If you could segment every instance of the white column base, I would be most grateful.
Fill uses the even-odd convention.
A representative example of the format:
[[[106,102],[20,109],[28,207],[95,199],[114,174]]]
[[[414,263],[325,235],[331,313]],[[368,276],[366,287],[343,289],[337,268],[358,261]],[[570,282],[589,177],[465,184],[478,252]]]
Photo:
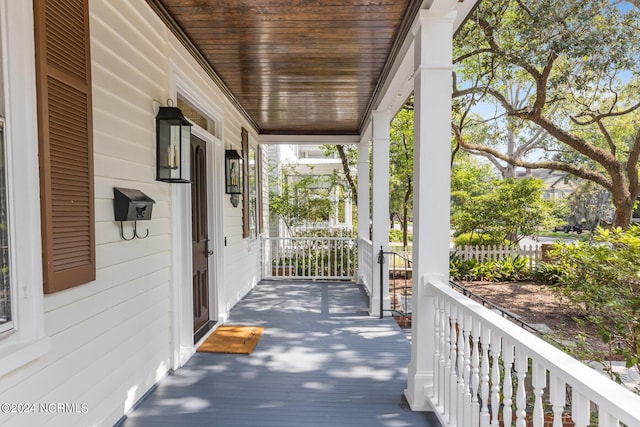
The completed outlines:
[[[416,372],[412,363],[409,367],[407,389],[405,389],[404,393],[412,411],[434,411],[434,408],[429,398],[433,391],[433,372]]]

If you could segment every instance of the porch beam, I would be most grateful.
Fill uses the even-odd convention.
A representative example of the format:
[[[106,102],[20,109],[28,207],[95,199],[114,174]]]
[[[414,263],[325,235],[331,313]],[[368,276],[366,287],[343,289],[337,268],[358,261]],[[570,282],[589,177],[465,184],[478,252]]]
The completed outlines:
[[[390,129],[391,113],[387,110],[383,111],[375,111],[372,115],[372,160],[373,165],[372,182],[372,235],[373,257],[372,265],[374,269],[372,297],[370,311],[371,315],[380,315],[380,298],[384,309],[390,308],[388,281],[388,262],[382,266],[383,272],[379,275],[378,255],[381,248],[386,252],[389,248],[389,165]],[[382,295],[380,290],[382,287]]]
[[[324,145],[333,145],[356,144],[360,142],[360,135],[296,135],[282,134],[260,134],[258,140],[258,144],[283,144],[292,145],[290,144],[301,145],[310,144],[315,145],[319,144]]]
[[[408,375],[408,385],[405,393],[412,410],[432,410],[428,399],[433,390],[434,352],[434,321],[433,294],[428,294],[421,282],[424,277],[436,278],[444,283],[448,282],[450,177],[450,138],[452,78],[452,40],[457,12],[451,8],[440,8],[436,10],[421,10],[415,36],[415,63],[414,86],[415,107],[414,124],[414,192],[413,277],[412,352]]]

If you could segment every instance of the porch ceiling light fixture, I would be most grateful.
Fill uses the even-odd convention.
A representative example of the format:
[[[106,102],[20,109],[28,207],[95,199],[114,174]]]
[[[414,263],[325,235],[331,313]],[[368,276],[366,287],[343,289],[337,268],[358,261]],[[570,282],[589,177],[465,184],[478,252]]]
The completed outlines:
[[[230,200],[233,206],[237,207],[239,200],[239,195],[242,194],[242,164],[243,160],[236,150],[228,149],[225,153],[225,179],[226,187],[225,192],[231,196]]]
[[[191,175],[190,145],[191,129],[191,124],[183,115],[180,109],[172,106],[171,100],[168,100],[168,107],[160,107],[156,119],[157,157],[157,180],[172,183],[190,183]]]

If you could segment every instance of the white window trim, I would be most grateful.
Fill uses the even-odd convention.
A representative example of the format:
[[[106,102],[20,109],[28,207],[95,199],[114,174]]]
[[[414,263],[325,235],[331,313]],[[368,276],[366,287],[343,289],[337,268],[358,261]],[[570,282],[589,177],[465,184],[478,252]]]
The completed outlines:
[[[257,142],[253,136],[249,133],[249,150],[254,152],[255,178],[255,182],[256,186],[255,190],[256,194],[256,208],[254,222],[255,220],[255,236],[249,236],[249,250],[252,251],[261,248],[261,237],[259,224],[260,218],[260,212],[259,205],[261,202],[262,197],[259,185],[261,181],[258,175],[258,167],[257,169],[259,151]],[[251,199],[248,203],[251,204]]]
[[[7,142],[8,212],[10,225],[9,242],[11,250],[12,268],[11,274],[12,292],[16,310],[13,314],[14,329],[0,336],[0,376],[12,371],[45,354],[50,347],[49,338],[45,336],[44,321],[39,191],[38,141],[36,99],[33,9],[31,2],[0,0],[0,23],[2,46],[3,83],[5,102],[5,138]]]

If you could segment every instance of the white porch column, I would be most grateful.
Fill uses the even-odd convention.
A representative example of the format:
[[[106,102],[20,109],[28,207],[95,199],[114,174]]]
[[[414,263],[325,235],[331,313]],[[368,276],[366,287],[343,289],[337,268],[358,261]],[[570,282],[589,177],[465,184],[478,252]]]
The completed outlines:
[[[414,194],[413,275],[412,352],[408,375],[408,385],[405,393],[412,410],[430,410],[431,406],[426,399],[433,392],[433,360],[434,330],[433,295],[427,295],[422,282],[424,277],[448,281],[449,254],[450,164],[452,69],[452,37],[456,12],[448,9],[434,10],[421,10],[415,38],[414,117]]]
[[[352,220],[352,201],[351,197],[345,197],[344,204],[344,225],[346,229],[351,230],[352,228],[353,221]]]
[[[358,238],[363,239],[370,240],[370,233],[369,229],[370,223],[370,185],[369,172],[370,164],[369,155],[370,143],[368,139],[361,141],[358,145],[358,149],[357,172],[358,176],[357,185],[357,207],[358,229]],[[359,258],[358,261],[359,275],[358,282],[363,284],[365,275],[362,270],[369,264],[363,261],[363,252],[359,250],[358,253]]]
[[[378,261],[378,255],[381,248],[385,251],[389,251],[389,163],[390,129],[391,114],[387,111],[374,111],[372,115],[372,128],[373,132],[372,141],[373,162],[372,185],[372,221],[373,269],[374,267],[372,297],[370,303],[370,314],[375,315],[380,315],[380,303],[381,299],[385,309],[389,309],[388,263],[383,264],[382,285]],[[382,286],[382,295],[380,291]]]

